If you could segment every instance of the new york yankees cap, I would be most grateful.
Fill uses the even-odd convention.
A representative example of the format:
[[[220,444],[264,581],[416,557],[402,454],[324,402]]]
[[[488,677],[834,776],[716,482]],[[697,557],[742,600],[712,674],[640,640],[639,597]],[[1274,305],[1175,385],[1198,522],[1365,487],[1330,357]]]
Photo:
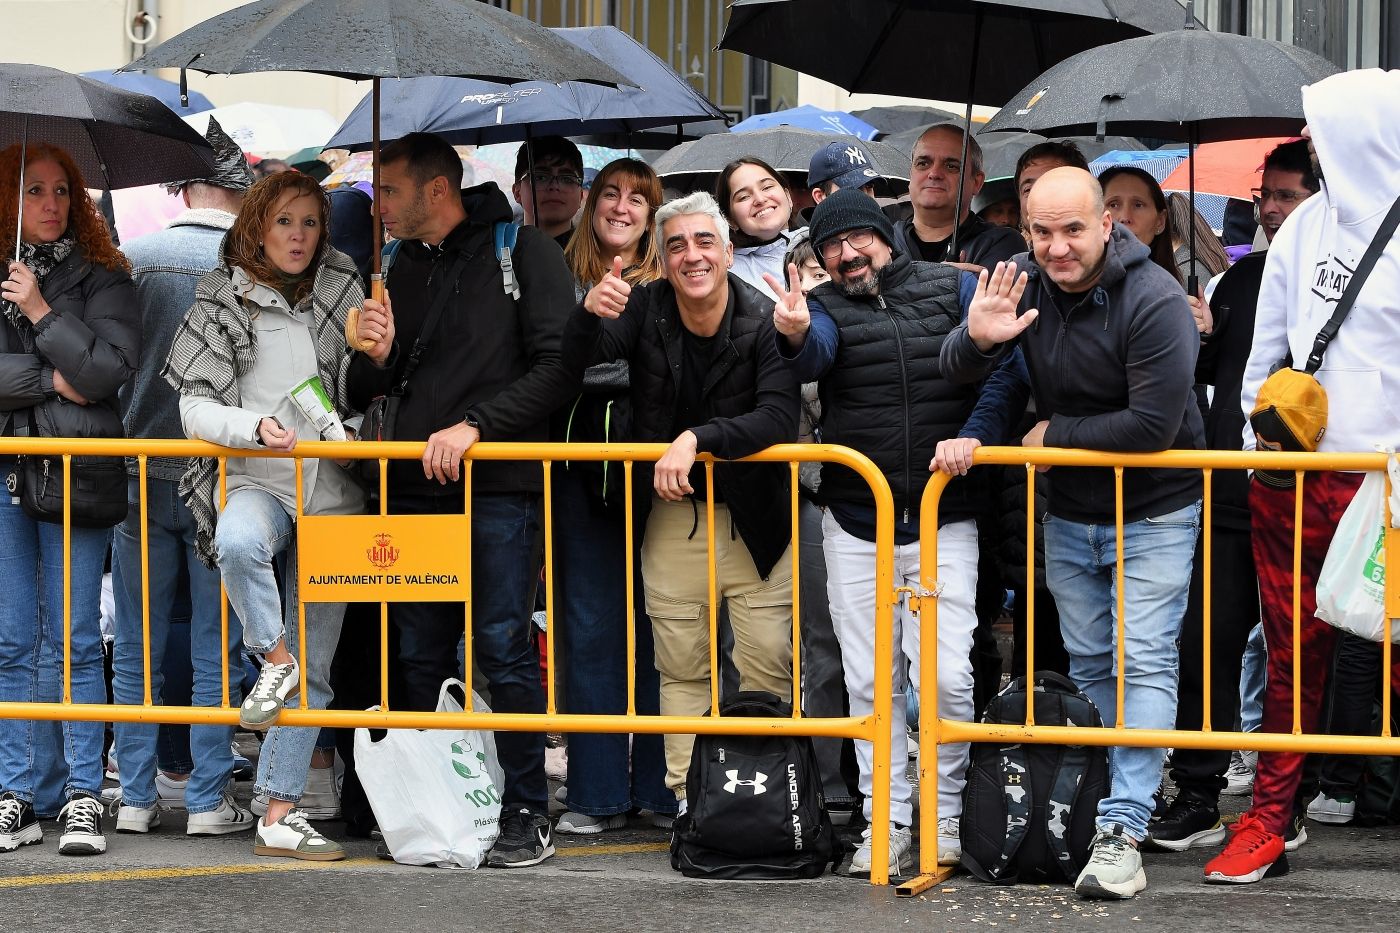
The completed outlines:
[[[869,151],[853,137],[848,143],[838,142],[828,143],[815,153],[810,160],[807,187],[814,188],[833,181],[839,188],[858,188],[880,179],[882,175]]]

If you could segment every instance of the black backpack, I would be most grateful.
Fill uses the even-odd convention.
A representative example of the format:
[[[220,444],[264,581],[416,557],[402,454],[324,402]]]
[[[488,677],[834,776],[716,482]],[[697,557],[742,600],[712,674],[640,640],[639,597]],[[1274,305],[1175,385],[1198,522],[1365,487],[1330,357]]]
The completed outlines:
[[[974,743],[967,776],[961,825],[962,865],[980,880],[1008,885],[1021,881],[1073,883],[1086,861],[1094,834],[1098,804],[1109,788],[1108,753],[1103,746],[984,743]],[[1102,727],[1100,714],[1090,699],[1060,674],[1044,671],[1035,673],[1034,709],[1036,725]],[[1024,725],[1026,708],[1025,677],[1015,679],[988,703],[981,720],[985,723]]]
[[[671,866],[686,876],[722,880],[781,880],[819,877],[845,854],[826,811],[811,737],[782,735],[741,736],[697,735],[687,778],[688,812],[675,819],[671,847]],[[720,708],[723,716],[789,718],[792,708],[770,692],[748,691],[739,693]]]

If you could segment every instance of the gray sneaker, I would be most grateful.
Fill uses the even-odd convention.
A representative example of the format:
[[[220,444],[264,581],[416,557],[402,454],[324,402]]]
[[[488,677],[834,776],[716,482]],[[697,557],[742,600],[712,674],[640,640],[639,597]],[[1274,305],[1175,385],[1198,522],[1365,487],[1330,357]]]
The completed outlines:
[[[1124,835],[1122,827],[1116,824],[1106,828],[1100,828],[1091,845],[1090,856],[1075,884],[1076,893],[1085,898],[1126,899],[1134,896],[1146,888],[1146,879],[1139,851],[1130,839]]]
[[[240,727],[252,731],[264,731],[275,723],[287,699],[297,694],[299,687],[299,674],[297,662],[287,664],[264,664],[254,687],[240,707]]]

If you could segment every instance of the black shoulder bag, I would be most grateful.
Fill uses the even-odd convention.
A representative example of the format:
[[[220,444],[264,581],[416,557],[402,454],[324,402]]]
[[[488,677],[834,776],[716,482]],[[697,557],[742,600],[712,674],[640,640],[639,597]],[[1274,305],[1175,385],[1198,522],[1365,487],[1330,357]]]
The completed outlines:
[[[72,526],[84,528],[110,528],[120,523],[127,516],[127,476],[124,459],[119,457],[76,455],[71,455],[67,491]],[[65,467],[62,455],[27,454],[20,457],[19,486],[18,494],[22,510],[35,521],[61,525],[64,519]],[[15,424],[16,436],[52,437],[57,436],[36,410],[31,410],[27,425]]]
[[[447,303],[456,291],[458,278],[471,255],[463,252],[455,262],[431,306],[397,381],[387,394],[374,398],[365,411],[358,439],[368,441],[396,441],[398,414],[411,377],[418,367],[441,317]],[[379,487],[379,460],[363,458],[360,462],[363,479],[369,484],[371,497],[377,495]]]

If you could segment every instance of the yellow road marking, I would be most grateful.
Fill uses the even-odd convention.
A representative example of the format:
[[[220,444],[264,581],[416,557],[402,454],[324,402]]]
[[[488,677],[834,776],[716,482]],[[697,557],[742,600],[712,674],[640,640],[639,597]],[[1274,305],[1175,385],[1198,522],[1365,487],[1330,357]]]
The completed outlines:
[[[296,860],[262,863],[55,873],[43,875],[0,877],[0,889],[8,889],[77,884],[207,877],[307,870],[383,866],[389,863],[377,858],[355,858],[334,862],[316,862]],[[558,857],[572,857],[596,855],[614,855],[668,851],[668,843],[636,843],[592,846],[582,845],[557,849]]]

